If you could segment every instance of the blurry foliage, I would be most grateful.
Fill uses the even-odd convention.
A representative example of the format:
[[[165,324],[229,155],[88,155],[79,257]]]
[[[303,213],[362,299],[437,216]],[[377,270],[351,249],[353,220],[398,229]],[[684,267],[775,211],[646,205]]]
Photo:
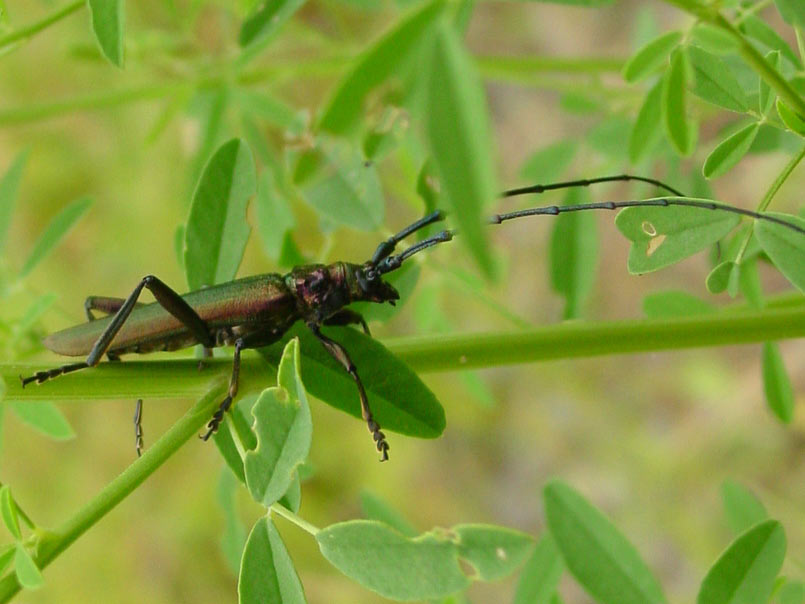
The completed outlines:
[[[0,550],[0,602],[25,588],[27,601],[217,601],[239,595],[240,602],[340,602],[394,600],[554,602],[628,602],[699,601],[804,603],[802,414],[795,415],[803,363],[791,354],[792,375],[774,338],[801,337],[805,318],[805,221],[786,206],[786,186],[805,154],[805,15],[799,1],[667,0],[668,12],[599,0],[555,0],[560,7],[523,3],[500,11],[467,1],[406,2],[196,1],[17,3],[0,0],[0,53],[4,68],[0,114],[0,327],[6,409],[56,442],[83,434],[69,445],[31,440],[25,428],[5,427],[4,483],[0,491],[0,515],[11,539]],[[395,430],[393,462],[374,469],[356,423],[309,403],[306,389],[329,405],[360,417],[354,385],[303,329],[245,362],[241,397],[214,440],[226,465],[216,482],[212,447],[185,447],[194,458],[136,488],[201,429],[219,402],[229,363],[209,360],[206,372],[186,376],[190,364],[167,360],[109,366],[22,391],[16,377],[59,362],[32,365],[45,332],[81,320],[80,301],[90,293],[125,295],[138,276],[153,272],[182,291],[181,274],[192,289],[308,262],[359,261],[402,225],[437,207],[447,209],[458,241],[422,254],[388,279],[401,291],[401,308],[360,307],[380,336],[417,329],[422,338],[387,343],[422,372],[451,367],[460,379],[433,378],[427,385],[381,344],[351,330],[338,334],[358,365],[382,426]],[[711,271],[697,287],[652,278],[643,306],[648,322],[607,323],[601,319],[640,294],[616,284],[607,262],[612,253],[591,212],[565,213],[553,221],[550,242],[535,253],[539,218],[530,219],[501,246],[489,245],[503,227],[483,226],[514,156],[527,183],[557,181],[577,171],[655,173],[707,204],[713,196],[705,179],[738,178],[765,155],[788,161],[752,177],[765,193],[737,191],[762,214],[776,202],[775,222],[691,207],[634,207],[618,215],[616,226],[631,242],[628,271],[644,274],[713,248]],[[738,406],[744,377],[708,356],[693,357],[690,367],[637,360],[580,361],[522,373],[469,371],[505,363],[764,340],[754,401],[763,390],[771,413],[764,416]],[[155,399],[204,394],[181,420],[150,403],[146,434],[163,433],[138,460],[56,530],[52,514],[78,505],[119,470],[121,446],[108,409],[63,412],[49,399],[134,398],[147,390]],[[526,125],[501,114],[512,98],[531,88],[558,94],[564,131],[529,106]],[[587,31],[601,35],[597,14],[618,24],[613,49],[584,56]],[[554,27],[572,41],[568,57],[532,49],[531,27],[549,39]],[[91,554],[74,549],[44,578],[40,571],[90,528]],[[472,348],[466,325],[504,325],[486,339],[488,352]],[[558,326],[549,351],[532,325],[548,319],[583,319]],[[139,502],[127,519],[95,526],[99,519],[125,498]],[[624,52],[624,20],[635,11],[633,51]],[[725,527],[712,520],[713,498],[720,487]],[[617,192],[635,199],[651,194],[640,182]],[[508,37],[524,41],[507,55],[497,48]],[[575,189],[563,204],[581,204],[591,196]],[[529,255],[548,254],[543,278]],[[456,522],[465,515],[486,517],[497,524]],[[357,515],[359,492],[365,520],[335,521]],[[309,536],[281,526],[279,515]],[[556,296],[539,291],[548,281]],[[760,498],[741,483],[760,487]]]

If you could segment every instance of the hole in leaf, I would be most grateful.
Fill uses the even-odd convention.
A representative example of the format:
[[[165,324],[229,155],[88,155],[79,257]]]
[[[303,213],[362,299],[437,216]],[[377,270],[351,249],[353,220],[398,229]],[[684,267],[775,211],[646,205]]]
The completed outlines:
[[[657,237],[657,231],[653,224],[648,221],[644,221],[641,226],[644,233],[650,237]]]
[[[495,551],[495,555],[499,560],[503,561],[507,560],[508,556],[506,551],[505,549],[501,547],[497,547]]]

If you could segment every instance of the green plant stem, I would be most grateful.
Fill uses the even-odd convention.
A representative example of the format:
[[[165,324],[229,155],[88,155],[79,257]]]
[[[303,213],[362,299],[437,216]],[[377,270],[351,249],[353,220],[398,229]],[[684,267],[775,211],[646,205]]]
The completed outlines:
[[[0,37],[0,49],[21,40],[30,38],[55,23],[75,12],[85,5],[85,0],[77,0],[59,9],[37,22],[25,27],[14,30]]]
[[[727,309],[710,315],[675,319],[654,319],[589,323],[573,322],[509,332],[481,333],[396,338],[384,341],[387,347],[415,370],[422,372],[447,371],[525,363],[537,361],[751,343],[805,337],[805,304],[762,309],[764,310]],[[212,359],[205,361],[205,371],[197,371],[197,359],[183,359],[167,361],[127,361],[123,363],[102,363],[96,368],[71,374],[69,379],[56,379],[42,386],[31,385],[23,390],[18,376],[53,367],[53,363],[30,365],[0,364],[0,374],[7,383],[6,400],[38,400],[46,395],[49,400],[78,400],[141,397],[151,399],[201,395],[209,389],[211,379],[226,379],[231,372],[231,359]],[[258,355],[250,351],[241,361],[241,393],[262,389],[275,381],[272,371]]]
[[[305,531],[314,536],[320,531],[320,529],[299,516],[279,503],[275,503],[270,506],[271,511],[276,513],[281,516],[282,516]]]
[[[221,380],[217,387],[208,392],[152,446],[71,518],[53,532],[44,533],[37,546],[33,558],[39,568],[43,569],[79,537],[119,503],[157,469],[187,441],[196,436],[209,419],[215,406],[219,403],[225,388],[225,382]],[[0,580],[0,603],[9,601],[20,589],[16,575],[12,572]]]

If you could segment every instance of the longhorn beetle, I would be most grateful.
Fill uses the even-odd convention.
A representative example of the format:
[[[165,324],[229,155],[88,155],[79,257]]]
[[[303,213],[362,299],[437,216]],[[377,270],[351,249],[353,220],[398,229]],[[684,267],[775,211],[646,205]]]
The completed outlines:
[[[383,281],[383,275],[396,270],[410,257],[427,248],[451,240],[456,231],[443,230],[412,245],[396,256],[392,253],[404,238],[429,225],[444,220],[444,213],[437,210],[411,224],[379,245],[370,259],[362,264],[343,262],[298,266],[284,275],[273,273],[248,277],[180,295],[152,274],[144,277],[126,299],[90,296],[84,304],[89,322],[52,334],[44,339],[44,345],[54,352],[68,356],[87,356],[84,361],[60,366],[22,379],[23,386],[33,382],[41,383],[58,376],[97,365],[105,353],[110,360],[118,360],[122,354],[175,350],[201,344],[208,353],[215,347],[234,345],[233,367],[227,395],[207,425],[207,431],[200,437],[206,441],[218,428],[237,393],[241,350],[269,345],[279,340],[296,321],[303,321],[328,352],[354,380],[359,394],[362,414],[383,461],[388,459],[388,443],[372,413],[366,393],[356,368],[344,346],[321,333],[320,326],[359,324],[369,333],[365,319],[346,305],[359,301],[394,304],[400,296],[393,286]],[[805,229],[776,217],[702,200],[688,199],[671,187],[653,179],[627,175],[620,175],[511,189],[502,195],[508,197],[615,181],[641,181],[663,188],[675,197],[532,208],[492,216],[488,222],[495,224],[521,217],[598,209],[655,206],[686,206],[706,210],[725,211],[781,224],[805,235]],[[138,400],[135,422],[138,454],[142,443],[141,404]],[[156,297],[156,303],[140,304],[137,300],[145,287]],[[108,317],[96,319],[92,311],[105,312]]]

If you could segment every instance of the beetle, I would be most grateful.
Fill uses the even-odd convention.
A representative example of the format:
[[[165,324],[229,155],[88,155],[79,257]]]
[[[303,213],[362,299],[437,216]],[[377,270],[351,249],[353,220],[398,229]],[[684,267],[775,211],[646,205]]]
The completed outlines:
[[[361,325],[366,334],[370,332],[362,315],[346,307],[353,302],[394,303],[400,298],[397,290],[383,279],[383,275],[396,270],[409,258],[420,251],[450,240],[457,231],[443,230],[412,245],[399,254],[392,253],[403,239],[427,226],[444,220],[445,214],[437,209],[379,244],[371,258],[362,264],[343,262],[297,266],[285,275],[273,273],[247,277],[180,295],[154,275],[145,276],[126,299],[90,296],[85,303],[88,322],[48,335],[43,342],[48,349],[64,356],[86,356],[86,360],[42,371],[21,379],[23,387],[32,382],[40,384],[55,377],[97,365],[105,354],[113,362],[125,354],[175,350],[201,344],[208,355],[213,347],[234,346],[233,366],[227,394],[210,420],[201,438],[206,441],[218,428],[237,393],[241,350],[267,346],[277,341],[298,321],[303,321],[327,351],[354,380],[359,394],[362,415],[383,462],[388,459],[389,444],[373,414],[357,369],[344,347],[321,332],[321,325]],[[805,235],[805,229],[776,217],[702,200],[688,199],[671,187],[654,179],[628,175],[619,175],[533,186],[505,191],[502,196],[509,197],[615,181],[641,181],[663,188],[676,197],[532,208],[491,216],[490,224],[533,215],[555,215],[566,212],[648,206],[684,206],[731,212],[782,224]],[[141,404],[138,400],[135,422],[138,454],[142,445]],[[150,304],[138,303],[142,289],[148,289],[157,301]],[[95,318],[93,310],[108,314],[103,318]]]

